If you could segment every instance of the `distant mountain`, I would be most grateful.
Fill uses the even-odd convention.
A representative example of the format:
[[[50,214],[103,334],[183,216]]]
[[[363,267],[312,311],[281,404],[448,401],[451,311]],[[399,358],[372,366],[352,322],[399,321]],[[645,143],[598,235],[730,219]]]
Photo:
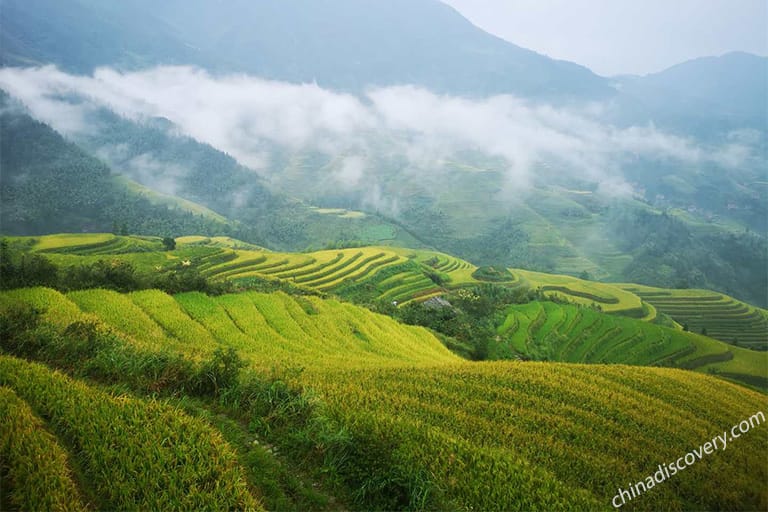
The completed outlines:
[[[137,68],[161,64],[204,64],[198,53],[187,46],[175,35],[172,28],[155,17],[136,10],[131,2],[95,2],[91,4],[77,0],[0,0],[0,63],[4,66],[25,66],[55,64],[64,69],[79,73],[89,73],[97,66],[112,66],[128,68]]]
[[[116,227],[135,233],[175,236],[181,233],[196,233],[217,234],[231,230],[231,223],[156,203],[117,180],[105,164],[65,139],[45,124],[39,123],[20,110],[6,105],[2,92],[0,118],[0,231],[4,234],[20,234],[35,235],[61,231],[70,232],[108,232]]]
[[[287,82],[314,82],[326,89],[356,93],[360,111],[377,119],[374,95],[364,93],[369,87],[407,84],[431,90],[434,104],[455,102],[473,113],[468,118],[448,109],[426,125],[409,119],[403,130],[386,126],[370,133],[353,130],[365,144],[296,147],[262,132],[246,130],[269,112],[230,126],[268,157],[257,175],[220,150],[184,136],[178,119],[125,120],[119,112],[101,112],[97,130],[73,140],[95,167],[94,154],[108,163],[98,168],[120,173],[146,187],[200,204],[236,223],[241,238],[276,249],[299,250],[329,242],[424,243],[481,263],[513,265],[605,279],[632,280],[656,285],[681,284],[716,288],[762,304],[764,287],[736,269],[764,268],[768,183],[765,179],[766,58],[737,53],[690,61],[653,75],[603,78],[576,64],[551,59],[487,34],[437,0],[0,0],[0,63],[4,66],[52,64],[82,75],[102,65],[128,71],[167,63],[203,67],[214,82],[222,73],[240,73]],[[16,232],[62,231],[61,216],[37,211],[41,197],[30,183],[23,208],[11,213],[4,199],[4,222],[12,218]],[[55,197],[55,167],[48,166],[40,187]],[[15,168],[3,162],[3,186],[23,186],[23,179],[7,181]],[[266,124],[273,133],[289,132],[289,124]],[[401,108],[429,118],[412,100]],[[311,113],[296,124],[311,125],[317,112],[298,104]],[[8,140],[16,125],[5,123],[1,139]],[[512,94],[523,99],[498,98],[489,103],[487,95]],[[447,124],[467,129],[444,132],[433,127]],[[28,130],[27,138],[45,137],[41,130]],[[614,175],[621,178],[618,190],[609,181]],[[531,182],[516,179],[518,167]],[[57,151],[53,146],[40,153],[52,157]],[[347,209],[368,212],[345,217]],[[73,185],[72,194],[90,189]],[[445,96],[471,97],[470,102]]]
[[[481,31],[450,7],[436,0],[235,0],[224,3],[211,0],[120,1],[116,0],[0,0],[0,25],[2,29],[1,63],[10,65],[51,62],[71,71],[83,72],[105,65],[135,68],[158,63],[193,64],[217,71],[242,72],[290,82],[316,82],[325,87],[357,91],[373,85],[417,84],[439,92],[472,95],[508,93],[541,98],[604,98],[614,93],[605,80],[582,66],[552,59],[514,45]]]
[[[768,57],[762,57],[742,52],[733,52],[717,57],[705,57],[692,60],[671,67],[661,72],[646,76],[640,80],[650,86],[662,88],[702,100],[719,107],[724,112],[731,112],[738,115],[760,119],[765,123],[768,101]]]
[[[665,125],[674,127],[681,131],[706,136],[735,129],[750,128],[766,132],[768,119],[768,58],[741,52],[733,52],[717,57],[704,57],[684,62],[657,73],[644,76],[625,76],[614,79],[623,94],[621,99],[625,113],[635,113],[630,118],[646,117]]]
[[[351,214],[345,210],[326,211],[268,189],[260,178],[227,155],[192,139],[173,135],[172,125],[165,119],[153,119],[140,123],[129,122],[105,111],[96,111],[88,121],[99,128],[91,134],[66,139],[46,124],[37,121],[0,89],[0,233],[34,235],[58,232],[106,232],[115,228],[135,234],[178,236],[186,234],[229,235],[276,249],[299,250],[322,247],[329,242],[385,244],[396,242],[412,246],[421,245],[407,231],[375,215]]]

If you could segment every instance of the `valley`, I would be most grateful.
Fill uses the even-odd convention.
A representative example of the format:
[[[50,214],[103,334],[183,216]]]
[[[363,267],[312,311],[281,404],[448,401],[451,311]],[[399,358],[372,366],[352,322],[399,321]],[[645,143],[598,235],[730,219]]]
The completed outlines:
[[[759,2],[599,3],[440,0],[0,0],[0,511],[427,511],[768,510],[768,50],[765,46],[765,6]]]

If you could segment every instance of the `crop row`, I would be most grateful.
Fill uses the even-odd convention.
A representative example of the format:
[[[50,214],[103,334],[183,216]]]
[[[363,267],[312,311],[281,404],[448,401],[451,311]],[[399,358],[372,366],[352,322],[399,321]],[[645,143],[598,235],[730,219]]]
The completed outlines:
[[[401,257],[395,255],[385,258],[379,258],[362,268],[342,274],[337,275],[333,281],[322,286],[320,289],[334,289],[342,285],[351,284],[356,282],[370,279],[375,277],[375,275],[383,269],[397,264],[402,261]]]
[[[399,285],[387,289],[380,296],[382,300],[403,300],[423,290],[429,289],[434,287],[434,283],[423,275],[415,275],[407,280],[402,281]]]
[[[372,277],[381,268],[396,263],[401,259],[396,254],[386,258],[383,252],[378,255],[372,256],[362,261],[353,267],[348,267],[344,270],[322,280],[309,283],[309,285],[320,290],[325,291],[331,290],[339,286],[356,282],[359,279],[366,279]]]
[[[216,431],[172,408],[154,401],[112,396],[50,370],[43,366],[0,355],[0,385],[6,386],[48,420],[55,435],[72,451],[92,495],[99,501],[93,505],[99,509],[126,510],[176,510],[233,508],[237,509],[258,508],[258,503],[248,490],[245,478],[233,451]]]
[[[4,418],[0,426],[0,457],[3,473],[3,492],[10,497],[10,505],[19,510],[75,511],[86,510],[79,490],[73,479],[68,453],[58,442],[55,436],[46,430],[45,424],[32,410],[26,402],[18,397],[10,388],[0,386],[0,417]]]
[[[344,258],[335,264],[327,267],[315,267],[313,272],[304,274],[296,279],[295,276],[287,276],[294,278],[295,282],[300,283],[308,283],[313,281],[320,280],[335,273],[347,268],[363,257],[363,252],[356,252],[350,257]]]
[[[266,255],[251,255],[249,254],[244,256],[240,254],[233,253],[235,257],[223,257],[221,262],[206,268],[198,268],[204,276],[222,278],[235,273],[241,269],[251,267],[255,267],[267,261]]]
[[[638,364],[646,364],[663,361],[691,344],[684,333],[665,329],[649,323],[619,316],[605,315],[592,310],[566,305],[533,302],[525,305],[512,306],[508,309],[506,319],[498,331],[514,349],[523,354],[538,358],[568,362],[608,362]]]
[[[659,464],[675,460],[724,429],[763,408],[762,396],[704,376],[676,370],[623,367],[540,364],[489,363],[443,366],[416,372],[400,369],[330,376],[316,384],[328,401],[349,418],[351,424],[377,430],[390,442],[391,450],[411,467],[426,467],[449,497],[468,509],[497,510],[582,508],[589,509],[609,508],[617,489],[651,474]],[[768,494],[761,482],[768,477],[768,463],[761,457],[768,444],[768,432],[764,429],[740,440],[733,453],[725,452],[681,473],[678,477],[646,495],[635,504],[642,509],[675,509],[695,503],[696,508],[755,508]],[[712,478],[721,479],[715,489],[708,485]]]
[[[285,279],[289,278],[297,282],[302,282],[299,280],[305,276],[317,273],[335,265],[345,258],[345,253],[340,252],[333,257],[333,258],[321,263],[319,263],[320,258],[318,258],[318,264],[309,266],[302,270],[296,271],[288,271],[284,273],[279,273],[275,274],[275,277]]]
[[[706,296],[701,290],[692,291],[690,295],[684,295],[684,290],[676,290],[674,294],[664,295],[644,289],[637,289],[637,294],[656,307],[659,311],[668,315],[681,324],[686,324],[691,331],[704,332],[708,335],[730,343],[737,343],[762,348],[768,348],[768,320],[764,311],[723,295],[712,292]]]
[[[177,352],[196,360],[210,356],[217,348],[232,347],[257,367],[268,369],[273,365],[317,364],[319,359],[334,367],[388,366],[394,364],[422,365],[457,360],[433,335],[423,329],[400,324],[388,317],[358,307],[312,297],[293,297],[280,293],[267,294],[252,292],[212,297],[199,293],[184,293],[174,297],[156,290],[147,290],[126,294],[96,289],[63,294],[44,288],[0,292],[0,305],[20,302],[30,304],[49,304],[54,307],[46,315],[62,315],[57,325],[62,329],[74,321],[89,319],[96,320],[142,350]]]
[[[218,265],[230,262],[238,257],[237,253],[231,250],[225,249],[217,249],[217,250],[198,259],[196,263],[196,267],[199,272],[204,275],[208,273],[209,269]]]

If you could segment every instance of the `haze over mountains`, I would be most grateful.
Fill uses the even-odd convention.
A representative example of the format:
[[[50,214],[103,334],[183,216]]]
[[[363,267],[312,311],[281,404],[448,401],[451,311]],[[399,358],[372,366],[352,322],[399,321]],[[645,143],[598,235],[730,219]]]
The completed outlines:
[[[764,269],[768,190],[765,172],[767,58],[740,53],[697,59],[648,76],[601,77],[578,64],[553,60],[485,33],[438,0],[378,0],[206,1],[1,0],[0,5],[0,87],[22,102],[29,112],[120,173],[148,187],[194,201],[230,218],[257,224],[266,193],[297,198],[318,206],[360,209],[401,227],[423,244],[449,250],[479,263],[497,262],[608,279],[713,287],[765,304],[764,279],[738,269],[746,265],[725,250],[727,237],[737,236],[748,269]],[[147,144],[146,129],[169,142],[179,136],[207,145],[207,151],[168,151],[168,144]],[[207,164],[198,155],[225,152],[238,162]],[[201,192],[201,182],[216,183],[223,171],[239,176]],[[626,226],[640,220],[648,232],[627,232]],[[297,234],[309,222],[302,215],[289,231]],[[353,239],[343,222],[333,236]],[[298,236],[292,248],[302,248],[309,238]],[[264,191],[253,196],[238,182]],[[252,237],[265,236],[267,229],[254,230]]]

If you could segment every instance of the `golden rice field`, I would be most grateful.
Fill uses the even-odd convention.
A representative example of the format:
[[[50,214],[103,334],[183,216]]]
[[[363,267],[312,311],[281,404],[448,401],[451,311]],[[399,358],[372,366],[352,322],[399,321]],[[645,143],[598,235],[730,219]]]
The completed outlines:
[[[385,442],[398,465],[423,471],[423,478],[432,480],[458,508],[473,510],[609,510],[619,487],[624,488],[656,471],[658,465],[674,460],[742,420],[766,408],[766,396],[701,374],[678,370],[641,367],[508,362],[451,364],[416,371],[405,368],[329,374],[314,384],[348,423]],[[762,424],[729,445],[632,502],[630,508],[638,510],[764,510],[768,502],[768,457],[768,425]]]
[[[320,291],[345,295],[351,290],[364,289],[382,299],[403,304],[413,300],[424,300],[443,293],[448,289],[479,284],[473,274],[478,268],[468,262],[440,252],[392,247],[368,247],[300,253],[277,253],[227,237],[186,236],[177,239],[177,251],[163,252],[159,239],[150,237],[120,236],[109,234],[61,234],[36,237],[15,237],[11,239],[30,246],[30,250],[42,252],[59,264],[74,265],[81,261],[91,261],[108,256],[124,259],[143,269],[164,268],[168,265],[187,260],[206,277],[244,283],[253,277],[284,280],[298,286]],[[669,290],[631,284],[618,284],[589,281],[566,275],[547,274],[519,269],[509,269],[513,278],[500,284],[506,286],[539,289],[549,298],[563,298],[575,304],[598,307],[604,312],[653,321],[661,311],[699,334],[706,327],[707,335],[726,342],[761,348],[768,344],[768,311],[745,304],[725,295],[704,290]],[[442,276],[444,283],[438,284],[429,278],[429,272]]]
[[[588,306],[595,304],[599,306],[604,312],[621,314],[650,321],[656,316],[652,308],[645,307],[640,297],[633,293],[618,287],[612,284],[589,281],[570,276],[549,274],[516,269],[511,269],[513,275],[517,276],[522,283],[532,288],[540,288],[548,296],[562,295],[572,302]]]
[[[22,509],[49,510],[140,510],[261,509],[258,498],[249,490],[233,451],[215,430],[171,407],[158,402],[108,394],[35,363],[0,355],[0,406],[4,419],[0,427],[0,448],[10,490],[10,500]]]
[[[145,350],[174,351],[198,359],[221,347],[234,347],[252,370],[266,374],[280,366],[287,381],[325,403],[330,415],[359,442],[356,454],[372,464],[372,471],[392,475],[388,485],[403,491],[413,508],[438,504],[440,509],[488,510],[608,510],[618,489],[652,474],[660,464],[674,460],[768,405],[765,395],[711,376],[683,370],[629,366],[518,362],[470,363],[452,354],[427,330],[402,325],[389,318],[336,300],[250,292],[214,297],[193,293],[171,296],[152,290],[123,295],[101,290],[63,294],[39,288],[0,293],[0,307],[15,302],[52,305],[73,321],[87,314],[113,329],[123,339]],[[215,430],[160,402],[109,394],[38,365],[3,356],[0,360],[0,404],[25,423],[43,422],[50,435],[4,426],[0,432],[30,447],[2,453],[20,461],[13,474],[24,475],[23,463],[43,450],[60,463],[44,468],[47,491],[33,491],[43,503],[57,503],[66,492],[68,508],[259,508],[258,490],[248,488],[230,449]],[[637,510],[763,510],[768,504],[768,425],[763,424],[632,502]],[[15,488],[22,497],[34,483],[20,476]],[[547,315],[539,329],[561,326]],[[130,312],[131,319],[123,319],[118,311]],[[375,486],[356,491],[377,493]]]
[[[49,304],[45,317],[55,319],[60,311],[66,315],[57,323],[62,329],[71,322],[93,317],[141,350],[169,350],[183,353],[197,359],[209,356],[218,348],[233,347],[256,366],[268,371],[275,366],[313,366],[319,357],[334,367],[376,367],[398,365],[427,365],[460,360],[424,329],[401,324],[386,316],[334,300],[326,300],[315,297],[294,297],[280,292],[269,294],[250,292],[212,297],[196,292],[171,296],[155,289],[124,294],[98,289],[64,293],[44,288],[31,288],[0,293],[0,309],[15,303],[25,303],[38,307],[42,304]]]
[[[374,287],[379,297],[385,300],[403,303],[415,299],[422,299],[444,292],[445,288],[430,280],[424,273],[424,269],[441,273],[446,276],[446,287],[460,286],[472,282],[471,273],[475,268],[467,262],[443,254],[426,251],[414,251],[388,247],[366,247],[362,248],[320,251],[309,253],[266,253],[261,251],[223,250],[198,262],[203,275],[215,279],[228,279],[237,282],[246,282],[249,277],[280,279],[296,285],[324,292],[335,293],[356,285]]]

